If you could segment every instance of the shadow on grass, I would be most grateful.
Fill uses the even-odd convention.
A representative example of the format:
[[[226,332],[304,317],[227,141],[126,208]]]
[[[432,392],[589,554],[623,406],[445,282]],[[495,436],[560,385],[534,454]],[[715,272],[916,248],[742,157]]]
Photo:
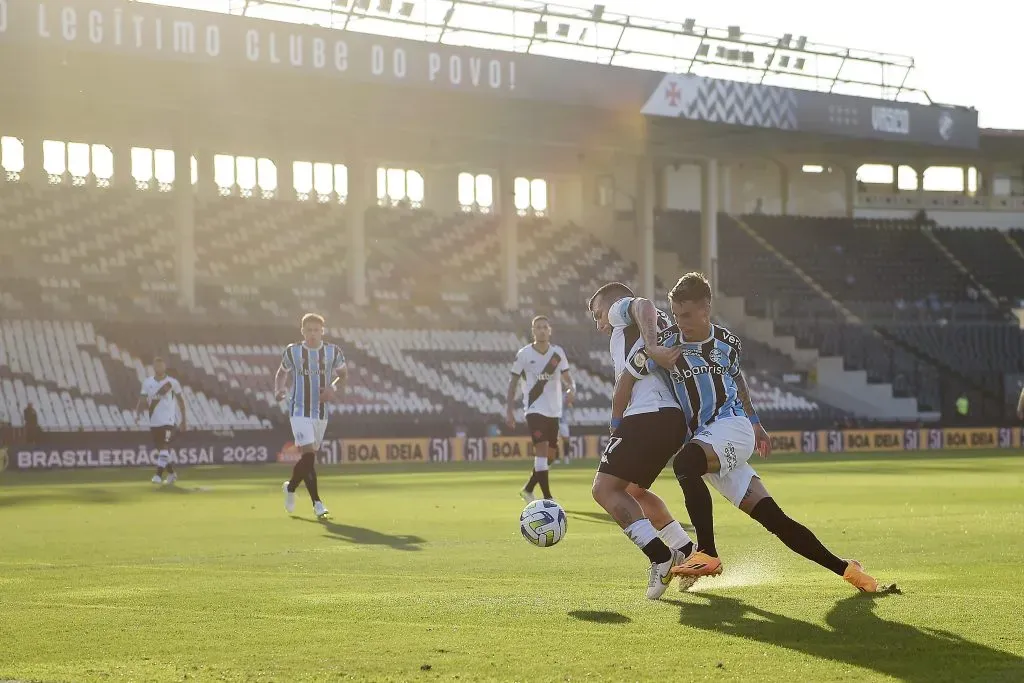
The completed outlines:
[[[686,626],[763,643],[824,659],[859,667],[912,683],[931,683],[938,680],[1024,681],[1024,658],[965,639],[958,635],[937,629],[923,629],[878,617],[873,611],[879,599],[909,600],[913,598],[857,595],[838,601],[826,617],[827,628],[788,617],[748,605],[737,599],[719,595],[694,593],[701,602],[668,601],[681,609],[680,623]],[[734,661],[733,666],[739,668],[743,663]]]
[[[365,528],[337,523],[329,520],[319,520],[300,517],[292,517],[297,520],[318,525],[324,528],[330,536],[338,540],[356,544],[387,546],[397,550],[410,551],[419,551],[426,540],[420,537],[412,535],[391,535]]]
[[[604,624],[625,624],[633,621],[627,616],[616,612],[606,611],[577,610],[568,612],[568,616],[581,621]]]

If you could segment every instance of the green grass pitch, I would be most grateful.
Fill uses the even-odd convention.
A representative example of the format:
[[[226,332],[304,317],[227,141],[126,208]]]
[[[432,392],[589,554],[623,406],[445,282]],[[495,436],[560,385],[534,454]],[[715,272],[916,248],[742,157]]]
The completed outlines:
[[[723,578],[700,581],[692,594],[678,594],[674,584],[660,603],[643,599],[648,564],[589,497],[594,461],[552,469],[552,490],[568,512],[568,536],[555,548],[535,548],[519,535],[520,489],[529,463],[467,463],[409,468],[320,468],[321,493],[334,518],[326,524],[315,521],[303,488],[294,518],[283,512],[280,484],[288,471],[283,467],[186,469],[176,489],[156,488],[145,470],[14,473],[0,475],[0,681],[301,681],[305,680],[444,681],[1024,681],[1024,456],[1009,451],[985,453],[926,453],[859,456],[783,456],[757,467],[784,510],[810,527],[838,554],[858,558],[881,580],[898,582],[904,595],[861,597],[839,578],[793,554],[717,495],[718,543],[726,568]],[[685,524],[681,495],[670,476],[654,486]]]

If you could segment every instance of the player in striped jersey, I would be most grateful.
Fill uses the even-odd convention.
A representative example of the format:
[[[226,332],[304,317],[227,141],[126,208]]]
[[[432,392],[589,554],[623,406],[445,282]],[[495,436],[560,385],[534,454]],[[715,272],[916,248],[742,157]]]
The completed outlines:
[[[623,299],[612,306],[609,318],[637,322],[652,360],[663,368],[683,410],[689,440],[672,461],[698,541],[698,550],[671,571],[682,576],[695,577],[721,574],[722,564],[715,546],[712,500],[705,479],[735,505],[765,527],[793,551],[829,569],[863,592],[878,592],[879,584],[854,560],[842,560],[827,549],[809,529],[785,515],[748,462],[755,449],[766,459],[771,452],[771,441],[755,412],[741,367],[742,344],[729,330],[711,322],[711,289],[708,281],[701,273],[687,273],[677,283],[668,295],[676,325],[659,333],[653,306],[642,304],[640,299]],[[632,381],[632,377],[621,377],[622,389]]]
[[[305,482],[316,516],[322,519],[329,513],[319,497],[315,458],[323,440],[328,421],[327,402],[340,395],[348,374],[343,353],[337,345],[324,341],[324,318],[308,312],[301,320],[302,342],[290,344],[284,350],[280,366],[275,377],[275,391],[278,402],[288,397],[289,414],[295,444],[301,451],[300,459],[294,466],[291,479],[283,484],[286,512],[293,513],[295,506],[295,492],[299,483]],[[290,382],[290,393],[285,387]]]

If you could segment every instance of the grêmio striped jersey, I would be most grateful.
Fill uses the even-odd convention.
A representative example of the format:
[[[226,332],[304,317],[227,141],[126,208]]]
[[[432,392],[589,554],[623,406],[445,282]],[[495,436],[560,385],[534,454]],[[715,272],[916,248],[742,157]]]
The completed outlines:
[[[281,368],[292,373],[292,388],[289,400],[289,412],[291,417],[302,417],[318,419],[327,419],[327,406],[320,400],[321,389],[330,385],[334,378],[336,371],[345,366],[344,354],[335,343],[322,342],[319,348],[311,348],[302,342],[287,345],[282,356]]]

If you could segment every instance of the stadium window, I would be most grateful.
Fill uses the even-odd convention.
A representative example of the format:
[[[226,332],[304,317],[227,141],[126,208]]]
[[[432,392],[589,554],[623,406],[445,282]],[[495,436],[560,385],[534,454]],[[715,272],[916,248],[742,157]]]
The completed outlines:
[[[407,202],[413,209],[421,206],[425,195],[425,189],[422,175],[418,171],[395,168],[378,168],[377,175],[377,195],[379,204],[394,206]]]
[[[348,194],[348,175],[347,166],[340,164],[334,164],[334,191],[339,203],[346,203]]]
[[[66,145],[63,141],[47,140],[43,140],[43,167],[48,176],[50,184],[61,184],[67,169]]]
[[[946,167],[934,166],[926,169],[923,174],[923,189],[927,191],[950,192],[962,192],[965,190],[964,183],[964,172],[962,167]]]
[[[891,186],[893,182],[893,168],[891,165],[879,164],[864,164],[857,169],[856,176],[856,181],[866,184],[878,184]]]
[[[156,181],[158,191],[163,192],[168,192],[172,190],[176,177],[175,156],[173,150],[159,149],[153,150],[153,167],[154,171],[153,176]]]
[[[257,163],[255,157],[243,156],[239,156],[235,158],[235,176],[240,196],[246,198],[251,198],[257,185]]]
[[[802,166],[802,170],[804,173],[815,174],[820,174],[824,172],[824,167],[820,165],[806,164]]]
[[[90,173],[90,152],[89,145],[82,143],[68,143],[66,147],[67,153],[67,169],[72,181],[72,184],[76,186],[84,186]]]
[[[277,170],[276,165],[272,160],[260,157],[257,161],[256,174],[257,172],[257,184],[264,199],[270,198],[274,196],[278,188]]]
[[[977,193],[978,187],[978,173],[976,167],[969,167],[967,170],[967,194],[973,195]]]
[[[529,214],[544,215],[547,211],[548,206],[547,191],[547,182],[542,179],[531,179],[519,177],[514,180],[514,199],[517,212],[523,215]]]
[[[293,164],[293,187],[298,201],[306,201],[310,198],[314,185],[313,163],[305,161],[295,161]]]
[[[904,190],[915,191],[919,188],[918,181],[918,174],[915,168],[903,165],[900,165],[897,170],[898,190]]]
[[[105,145],[99,144],[93,144],[90,149],[92,161],[91,168],[95,182],[98,187],[109,187],[114,171],[113,158],[113,154],[111,149]]]
[[[488,214],[493,208],[493,177],[486,174],[475,174],[464,172],[458,175],[458,197],[460,206],[466,211],[477,211]]]
[[[313,190],[315,191],[318,202],[323,203],[330,201],[334,187],[334,171],[333,164],[322,162],[313,163]]]
[[[14,137],[0,137],[0,166],[6,174],[7,179],[11,181],[15,181],[20,179],[21,174],[24,170],[24,144],[22,140]]]
[[[214,156],[214,179],[219,191],[220,196],[228,196],[232,194],[235,184],[235,158],[230,155],[223,155],[219,154]]]
[[[191,156],[190,161],[191,177],[191,181],[192,185],[197,185],[198,181],[198,165],[197,160],[195,156]]]
[[[153,156],[153,151],[148,148],[143,148],[133,147],[131,150],[131,173],[136,182],[137,189],[149,189],[154,175]]]

